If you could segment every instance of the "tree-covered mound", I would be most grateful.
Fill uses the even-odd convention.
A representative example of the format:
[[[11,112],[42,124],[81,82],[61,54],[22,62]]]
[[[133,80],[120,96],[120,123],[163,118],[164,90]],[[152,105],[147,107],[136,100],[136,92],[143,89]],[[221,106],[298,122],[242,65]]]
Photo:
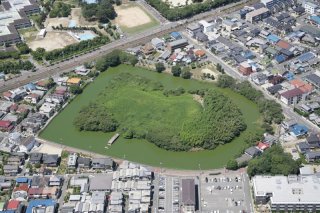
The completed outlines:
[[[75,119],[74,124],[78,130],[95,131],[101,131],[105,132],[116,131],[122,134],[126,138],[141,138],[153,143],[158,146],[167,150],[184,151],[192,149],[212,149],[219,145],[227,143],[240,134],[240,133],[247,128],[241,113],[237,106],[229,99],[220,93],[213,90],[190,91],[186,91],[182,88],[167,88],[160,83],[140,76],[129,73],[121,73],[114,78],[99,95],[96,101],[83,108]]]

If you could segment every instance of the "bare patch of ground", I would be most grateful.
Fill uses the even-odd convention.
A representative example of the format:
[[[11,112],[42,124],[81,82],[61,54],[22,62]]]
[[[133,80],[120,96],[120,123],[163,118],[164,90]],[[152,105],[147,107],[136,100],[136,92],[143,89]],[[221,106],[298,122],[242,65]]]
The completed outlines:
[[[61,156],[62,148],[57,147],[59,146],[55,146],[48,144],[42,144],[40,147],[34,150],[36,152],[42,153],[53,154],[59,154],[57,155]]]
[[[75,43],[79,42],[78,41],[66,32],[56,32],[50,31],[52,32],[47,32],[45,38],[41,39],[37,39],[32,41],[28,43],[29,47],[33,50],[35,50],[38,48],[43,48],[47,50],[45,51],[50,51],[55,49],[62,48],[68,45]]]
[[[62,25],[64,27],[68,27],[70,19],[67,17],[62,17],[58,18],[47,18],[44,25],[45,25],[47,30],[52,30],[53,25],[55,27]]]
[[[204,101],[203,97],[199,96],[201,95],[193,94],[193,100],[194,100],[202,105],[203,108]]]
[[[173,7],[177,7],[189,5],[193,3],[193,1],[191,0],[161,0],[164,2],[168,4]]]
[[[120,7],[115,7],[115,9],[118,15],[115,21],[115,22],[121,26],[128,28],[131,28],[150,23],[152,21],[150,17],[139,7],[137,6],[118,6]]]

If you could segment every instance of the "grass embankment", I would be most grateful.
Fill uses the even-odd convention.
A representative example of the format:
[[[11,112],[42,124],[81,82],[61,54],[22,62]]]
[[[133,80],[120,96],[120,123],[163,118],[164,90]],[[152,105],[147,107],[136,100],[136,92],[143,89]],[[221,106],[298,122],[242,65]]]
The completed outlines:
[[[199,164],[201,169],[208,169],[219,168],[225,165],[229,159],[233,158],[245,145],[243,138],[246,133],[260,131],[261,116],[256,105],[252,102],[242,96],[227,89],[216,88],[213,84],[192,80],[187,80],[153,72],[147,71],[143,69],[124,65],[120,65],[103,73],[91,84],[85,89],[83,93],[72,101],[48,126],[40,135],[42,138],[59,143],[99,153],[155,166],[160,166],[160,161],[163,167],[182,169],[199,169]],[[121,73],[127,72],[134,72],[135,75],[139,75],[150,79],[159,81],[166,89],[174,89],[178,87],[182,87],[187,91],[189,90],[211,88],[221,92],[232,100],[239,108],[243,115],[247,128],[241,135],[229,143],[211,150],[192,152],[174,152],[164,150],[145,140],[132,139],[128,140],[120,137],[117,142],[108,149],[104,148],[114,133],[90,132],[79,132],[73,124],[74,119],[78,114],[80,110],[90,102],[94,102],[110,81]],[[116,94],[111,94],[119,100],[110,100],[109,104],[118,104],[122,111],[134,107],[130,109],[133,119],[140,114],[152,116],[153,119],[161,119],[158,121],[152,121],[162,125],[164,119],[174,125],[179,123],[179,119],[189,113],[193,113],[197,114],[202,107],[197,103],[187,94],[177,97],[171,97],[176,100],[165,99],[159,106],[167,108],[169,115],[166,119],[161,117],[161,113],[153,114],[158,108],[153,109],[150,107],[148,112],[144,112],[144,108],[139,107],[140,103],[144,107],[155,101],[155,97],[158,104],[159,97],[153,95],[147,100],[140,98],[141,91],[124,87],[122,93],[128,93],[123,98]],[[148,125],[145,121],[130,119],[131,124],[138,126]],[[152,103],[152,106],[157,106],[157,104]],[[139,99],[139,104],[137,104],[137,99]],[[179,114],[172,113],[178,111]],[[131,104],[134,100],[135,104]]]

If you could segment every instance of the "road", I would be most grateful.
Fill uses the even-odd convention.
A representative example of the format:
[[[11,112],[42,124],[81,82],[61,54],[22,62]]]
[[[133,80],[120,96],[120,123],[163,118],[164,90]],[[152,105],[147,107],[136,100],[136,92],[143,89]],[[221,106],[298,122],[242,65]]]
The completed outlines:
[[[155,37],[160,37],[165,35],[173,31],[179,31],[184,29],[189,23],[208,18],[217,17],[230,13],[234,11],[238,10],[244,6],[244,4],[249,5],[258,2],[258,0],[243,0],[236,3],[231,4],[206,12],[196,15],[191,18],[174,22],[168,22],[156,27],[150,29],[144,32],[127,37],[107,44],[91,52],[73,58],[67,61],[64,61],[49,67],[42,66],[38,68],[37,72],[31,72],[26,75],[21,76],[4,82],[0,82],[0,92],[2,92],[22,86],[28,83],[36,81],[54,75],[72,71],[75,67],[81,65],[85,62],[90,62],[110,52],[115,49],[125,49],[145,44]]]
[[[289,119],[293,119],[297,122],[305,125],[310,130],[313,132],[319,132],[320,128],[316,125],[302,116],[294,112],[292,108],[291,107],[286,105],[278,99],[275,97],[271,95],[260,86],[257,85],[253,82],[247,77],[242,75],[233,67],[228,64],[220,58],[215,55],[201,44],[200,44],[194,40],[192,38],[188,37],[190,42],[191,41],[194,45],[194,46],[205,50],[207,54],[209,60],[216,64],[219,63],[224,69],[227,74],[241,81],[248,80],[255,89],[262,91],[264,95],[267,99],[274,100],[281,105],[283,110],[283,114]],[[189,35],[185,34],[183,35],[187,36]]]

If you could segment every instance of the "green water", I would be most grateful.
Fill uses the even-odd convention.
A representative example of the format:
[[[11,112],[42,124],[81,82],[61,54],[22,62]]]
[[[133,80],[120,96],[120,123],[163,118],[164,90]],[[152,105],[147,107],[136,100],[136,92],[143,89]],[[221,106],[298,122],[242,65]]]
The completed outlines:
[[[259,127],[261,116],[256,105],[244,97],[228,89],[217,88],[214,84],[193,80],[186,80],[146,70],[125,65],[120,65],[101,74],[94,82],[87,86],[83,93],[74,99],[59,115],[55,117],[47,127],[40,133],[40,137],[57,143],[119,158],[124,158],[128,160],[154,166],[160,166],[160,161],[163,167],[179,169],[199,169],[199,164],[201,169],[211,169],[220,168],[226,165],[227,161],[235,156],[244,147],[243,136],[246,131],[251,132],[262,131]],[[192,152],[174,152],[163,150],[144,140],[126,140],[121,137],[108,149],[105,148],[107,142],[115,133],[87,132],[80,132],[76,130],[72,123],[81,108],[86,105],[91,101],[95,101],[99,93],[103,90],[110,80],[120,72],[129,72],[159,81],[164,85],[166,89],[174,89],[178,87],[182,87],[187,91],[191,89],[209,88],[213,88],[229,97],[239,107],[242,112],[248,128],[238,137],[229,143],[211,150]]]

